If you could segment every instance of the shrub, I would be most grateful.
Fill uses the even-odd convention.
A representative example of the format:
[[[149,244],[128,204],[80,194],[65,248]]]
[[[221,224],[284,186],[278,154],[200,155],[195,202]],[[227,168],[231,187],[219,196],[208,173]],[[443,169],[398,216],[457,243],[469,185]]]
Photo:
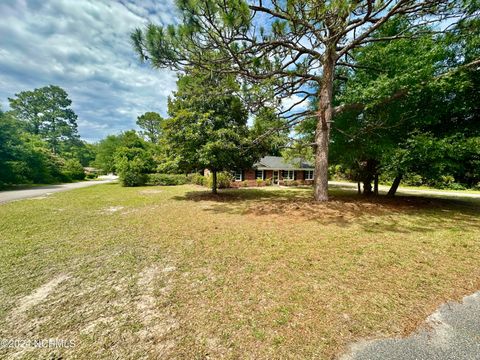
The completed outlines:
[[[453,176],[449,175],[443,175],[445,176],[441,176],[441,180],[440,185],[442,187],[448,188],[450,186],[455,182],[455,178]]]
[[[414,186],[421,186],[423,183],[423,179],[421,175],[415,174],[406,174],[402,180],[405,185]]]
[[[463,184],[455,182],[455,178],[451,175],[445,175],[440,177],[440,180],[435,181],[431,183],[432,186],[438,188],[442,189],[459,190],[465,190],[467,187]]]
[[[288,186],[297,186],[299,185],[298,181],[292,180],[285,180],[283,183],[283,185]]]
[[[217,188],[221,189],[224,188],[229,188],[232,180],[232,175],[228,172],[220,172],[218,173],[217,174]],[[211,188],[212,186],[213,177],[211,173],[206,179],[205,185]]]
[[[73,180],[81,180],[85,179],[85,173],[83,167],[79,161],[75,159],[69,159],[71,160],[66,160],[62,167],[62,174],[67,178]]]
[[[98,178],[98,174],[96,173],[88,173],[86,176],[87,179],[94,179]]]
[[[341,166],[343,165],[333,165],[329,166],[328,171],[329,179],[340,180],[347,180],[349,177],[348,171]]]
[[[455,190],[466,190],[466,187],[462,184],[454,182],[455,183],[451,183],[448,187],[448,189]]]
[[[150,185],[171,186],[172,185],[181,185],[186,184],[188,180],[187,176],[180,174],[160,174],[156,173],[154,174],[149,174],[148,176],[147,183]]]
[[[257,186],[259,186],[259,187],[263,185],[263,179],[259,178],[256,179]]]
[[[146,174],[143,173],[145,165],[143,161],[137,157],[132,160],[128,160],[126,157],[116,160],[116,167],[122,187],[123,186],[131,187],[136,186],[141,186],[146,184],[147,178]]]
[[[194,184],[204,186],[206,183],[206,177],[198,173],[193,173],[195,174],[190,174],[187,176],[188,182]]]
[[[444,189],[448,189],[455,183],[455,179],[453,176],[449,175],[444,175],[439,177],[441,178],[430,182],[428,184],[436,188]]]
[[[242,181],[242,186],[244,187],[248,187],[249,186],[249,182],[247,180],[243,180],[245,181]]]
[[[265,185],[267,186],[271,186],[272,184],[272,180],[271,178],[267,178],[265,181]]]

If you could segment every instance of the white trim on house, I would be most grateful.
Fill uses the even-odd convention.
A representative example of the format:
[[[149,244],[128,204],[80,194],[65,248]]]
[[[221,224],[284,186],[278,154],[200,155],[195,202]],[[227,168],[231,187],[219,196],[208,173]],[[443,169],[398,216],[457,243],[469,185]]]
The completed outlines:
[[[280,178],[280,170],[273,170],[272,173],[272,184],[277,185],[279,184]],[[276,172],[276,177],[275,175]]]
[[[314,180],[314,170],[305,170],[305,173],[304,180]]]
[[[266,170],[283,171],[309,171],[309,170],[313,171],[315,169],[313,168],[291,168],[287,169],[283,168],[277,168],[261,167],[257,167],[254,169],[259,170]]]
[[[255,179],[260,179],[265,180],[265,170],[263,170],[255,169]],[[261,176],[260,177],[256,175],[259,175],[256,173],[261,172]]]
[[[243,181],[243,171],[241,170],[235,170],[233,173],[234,180],[237,182]]]
[[[291,180],[295,180],[295,170],[283,170],[282,173],[282,179],[285,180],[289,181]],[[286,176],[283,175],[286,174]]]

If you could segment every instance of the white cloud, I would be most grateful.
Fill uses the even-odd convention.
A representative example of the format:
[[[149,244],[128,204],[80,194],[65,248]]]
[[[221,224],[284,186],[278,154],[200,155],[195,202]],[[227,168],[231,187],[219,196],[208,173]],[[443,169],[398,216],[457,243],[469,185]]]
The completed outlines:
[[[3,0],[0,4],[2,19],[0,23],[0,100],[4,109],[8,106],[7,98],[21,91],[52,84],[59,85],[68,92],[73,102],[73,107],[79,117],[79,130],[82,137],[92,140],[100,139],[109,133],[114,133],[134,127],[137,116],[147,111],[157,111],[166,116],[166,99],[175,88],[176,77],[172,72],[165,70],[151,70],[148,65],[140,64],[130,44],[130,32],[136,27],[140,27],[149,22],[165,24],[175,22],[175,8],[172,0],[155,1],[151,0],[138,1],[60,0]]]
[[[305,111],[309,107],[309,103],[308,99],[303,101],[304,97],[298,96],[299,95],[294,95],[287,98],[282,99],[282,110],[287,110],[291,109],[293,113]]]

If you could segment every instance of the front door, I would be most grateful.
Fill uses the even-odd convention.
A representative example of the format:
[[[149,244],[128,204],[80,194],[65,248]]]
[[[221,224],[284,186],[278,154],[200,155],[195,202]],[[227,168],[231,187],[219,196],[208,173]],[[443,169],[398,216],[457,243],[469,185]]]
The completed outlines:
[[[273,171],[272,182],[274,185],[278,185],[279,181],[279,171]]]

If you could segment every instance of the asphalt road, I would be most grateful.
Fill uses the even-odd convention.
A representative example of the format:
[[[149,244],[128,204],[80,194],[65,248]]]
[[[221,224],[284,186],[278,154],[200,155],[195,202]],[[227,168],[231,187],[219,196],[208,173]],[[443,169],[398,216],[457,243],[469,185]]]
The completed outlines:
[[[116,180],[118,178],[115,176],[104,176],[100,180],[90,181],[84,181],[80,182],[63,184],[55,185],[49,185],[25,189],[17,190],[4,191],[0,192],[0,204],[23,199],[42,197],[47,196],[53,193],[71,190],[81,188],[92,186],[99,184],[109,183]]]
[[[407,337],[362,341],[351,346],[349,352],[343,355],[340,360],[418,360],[480,360],[480,291],[465,297],[461,303],[447,303],[443,305],[434,313],[428,317],[422,329]]]

